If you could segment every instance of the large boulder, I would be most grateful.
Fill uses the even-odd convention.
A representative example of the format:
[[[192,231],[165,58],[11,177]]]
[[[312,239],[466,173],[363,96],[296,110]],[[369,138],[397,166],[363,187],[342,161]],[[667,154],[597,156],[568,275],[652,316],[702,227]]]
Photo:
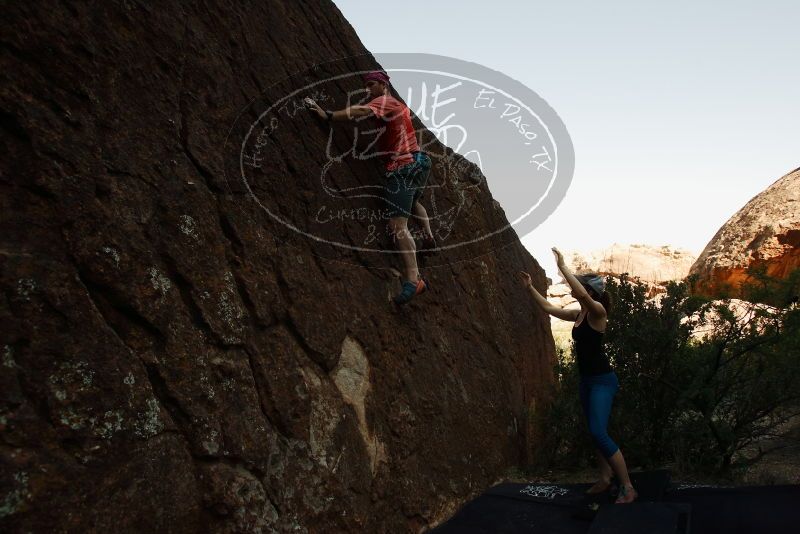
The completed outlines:
[[[332,2],[263,2],[147,3],[106,1],[82,3],[13,2],[5,4],[2,54],[0,196],[0,530],[6,532],[405,532],[427,528],[529,457],[538,445],[534,417],[550,382],[554,351],[548,320],[520,289],[514,273],[527,269],[543,293],[544,273],[516,239],[480,243],[457,263],[443,250],[436,266],[426,271],[434,290],[400,310],[389,299],[399,288],[393,256],[346,251],[332,260],[267,215],[226,171],[225,139],[240,112],[286,76],[346,55],[358,58],[329,65],[328,75],[377,66]],[[260,184],[264,197],[277,198],[285,211],[307,209],[306,181],[328,139],[327,128],[303,111],[290,128],[265,141],[277,145],[262,161],[275,180]],[[469,214],[455,222],[453,233],[464,236],[508,225],[484,184],[459,191],[457,175],[440,192],[445,205],[458,193],[470,200]],[[340,186],[374,182],[381,174],[378,165],[366,163],[336,174]],[[367,223],[350,219],[339,228],[347,236]],[[343,105],[347,83],[329,94]]]
[[[697,276],[696,291],[716,296],[723,291],[735,290],[748,278],[747,269],[756,266],[764,267],[768,275],[780,278],[787,276],[792,270],[800,267],[800,167],[784,176],[752,199],[726,222],[715,235],[692,266],[690,274]]]

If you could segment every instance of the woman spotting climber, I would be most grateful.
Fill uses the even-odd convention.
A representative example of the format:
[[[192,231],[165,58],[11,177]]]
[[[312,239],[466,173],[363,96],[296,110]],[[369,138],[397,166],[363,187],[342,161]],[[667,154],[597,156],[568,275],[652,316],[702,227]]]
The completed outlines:
[[[619,383],[603,347],[603,335],[607,325],[610,297],[606,292],[603,277],[596,275],[574,276],[566,265],[562,254],[554,247],[553,251],[559,269],[572,290],[571,295],[580,303],[580,310],[568,310],[552,305],[533,287],[529,273],[523,272],[518,273],[523,285],[527,287],[537,304],[546,312],[560,319],[575,322],[572,332],[580,378],[580,399],[590,432],[597,449],[596,453],[599,461],[600,479],[586,492],[592,494],[600,493],[609,489],[612,474],[616,474],[621,486],[615,503],[631,503],[639,496],[631,483],[622,452],[606,432],[614,396],[619,388]]]

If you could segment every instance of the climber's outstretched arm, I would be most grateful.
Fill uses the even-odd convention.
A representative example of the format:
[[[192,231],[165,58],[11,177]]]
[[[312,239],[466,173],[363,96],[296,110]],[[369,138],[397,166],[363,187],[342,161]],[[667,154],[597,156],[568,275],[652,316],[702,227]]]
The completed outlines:
[[[341,121],[351,120],[374,115],[373,111],[369,106],[359,105],[354,105],[342,110],[332,112],[332,120]]]
[[[333,121],[346,121],[374,115],[373,111],[369,106],[361,105],[356,105],[350,106],[341,110],[333,111],[329,111],[323,110],[312,98],[305,98],[306,105],[322,119]]]

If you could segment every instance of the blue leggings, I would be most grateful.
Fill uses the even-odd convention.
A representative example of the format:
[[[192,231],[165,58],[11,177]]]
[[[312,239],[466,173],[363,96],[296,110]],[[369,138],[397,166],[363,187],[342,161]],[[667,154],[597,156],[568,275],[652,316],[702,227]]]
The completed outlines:
[[[590,433],[595,444],[606,458],[610,458],[619,448],[608,435],[607,427],[614,396],[619,388],[619,382],[614,371],[599,375],[582,375],[580,381],[580,400],[587,420]]]

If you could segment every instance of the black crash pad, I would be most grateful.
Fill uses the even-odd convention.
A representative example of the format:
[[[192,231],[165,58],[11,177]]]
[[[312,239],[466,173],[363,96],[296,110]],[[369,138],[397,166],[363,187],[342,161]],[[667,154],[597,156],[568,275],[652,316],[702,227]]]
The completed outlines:
[[[663,502],[678,502],[691,504],[691,528],[693,534],[721,532],[727,534],[767,533],[772,534],[795,534],[800,532],[800,485],[734,487],[730,488],[709,486],[701,487],[687,487],[679,485],[665,494]]]
[[[542,534],[577,534],[605,532],[597,528],[624,528],[625,514],[629,514],[629,523],[636,523],[640,511],[646,516],[643,521],[657,521],[657,526],[642,528],[639,532],[674,532],[683,534],[771,532],[775,534],[800,532],[800,485],[728,488],[710,487],[689,487],[676,484],[668,486],[669,474],[666,470],[631,474],[641,498],[633,505],[615,505],[610,491],[591,500],[583,494],[589,484],[500,484],[463,506],[450,520],[433,530],[436,534],[486,534],[519,533]],[[620,517],[624,527],[613,527]],[[617,534],[634,530],[608,530]],[[634,507],[626,510],[615,508]]]
[[[673,503],[638,502],[626,505],[606,506],[600,508],[587,534],[689,534],[690,516],[691,506],[687,504]]]
[[[506,483],[491,487],[485,494],[529,501],[547,503],[557,505],[581,505],[588,502],[612,502],[616,496],[610,491],[593,496],[586,496],[585,491],[592,485],[588,484],[513,483]],[[670,484],[670,473],[665,469],[645,472],[636,472],[631,474],[631,479],[639,494],[639,501],[660,501]]]

